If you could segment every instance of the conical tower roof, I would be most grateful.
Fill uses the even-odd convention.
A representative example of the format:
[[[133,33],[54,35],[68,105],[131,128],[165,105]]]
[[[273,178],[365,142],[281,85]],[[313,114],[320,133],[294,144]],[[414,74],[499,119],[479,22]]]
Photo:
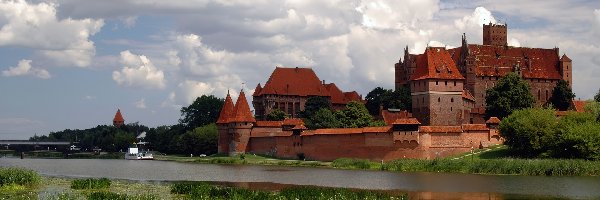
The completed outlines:
[[[113,122],[124,122],[124,118],[123,118],[121,113],[120,110],[121,109],[118,109],[113,120]]]
[[[256,122],[256,121],[252,114],[250,110],[249,105],[245,96],[245,94],[242,89],[240,93],[236,103],[234,107],[234,111],[235,115],[230,121],[231,122]]]
[[[232,99],[229,93],[230,92],[228,92],[223,106],[218,119],[217,122],[219,124],[228,123],[230,120],[234,113],[234,105],[232,101]]]

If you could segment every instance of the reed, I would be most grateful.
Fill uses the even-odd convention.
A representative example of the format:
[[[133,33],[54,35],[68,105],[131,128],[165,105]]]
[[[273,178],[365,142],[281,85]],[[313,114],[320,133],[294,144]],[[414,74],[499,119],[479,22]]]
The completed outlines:
[[[111,182],[111,180],[104,178],[95,179],[93,178],[89,178],[87,179],[77,179],[72,181],[71,184],[71,188],[74,189],[99,189],[110,188]]]
[[[343,168],[356,169],[370,169],[371,167],[371,162],[367,160],[359,159],[344,158],[340,158],[333,161],[332,164],[333,167]]]
[[[40,182],[41,178],[38,173],[32,170],[19,168],[6,168],[0,167],[0,187],[3,186],[11,185],[32,186],[37,184]]]

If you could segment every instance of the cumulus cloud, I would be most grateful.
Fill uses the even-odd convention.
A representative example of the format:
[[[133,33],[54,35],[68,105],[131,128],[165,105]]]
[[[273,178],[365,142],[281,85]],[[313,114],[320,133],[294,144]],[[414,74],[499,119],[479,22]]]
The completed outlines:
[[[517,47],[521,47],[521,43],[515,38],[510,38],[507,43],[508,43],[509,46]]]
[[[135,107],[140,109],[144,109],[148,107],[146,107],[145,99],[143,98],[142,98],[138,101],[134,102]]]
[[[373,0],[362,0],[356,10],[362,14],[362,25],[369,27],[386,29],[391,28],[397,28],[409,26],[410,27],[414,27],[418,25],[418,23],[432,19],[434,14],[439,10],[439,0],[405,1],[395,1]]]
[[[7,77],[16,76],[24,76],[28,75],[36,77],[42,79],[47,79],[52,78],[50,74],[47,70],[39,68],[33,67],[31,65],[32,60],[20,60],[17,66],[13,67],[9,67],[9,69],[7,70],[2,71],[2,75]]]
[[[146,56],[142,55],[135,55],[128,50],[121,52],[121,58],[120,62],[124,67],[119,71],[113,71],[112,77],[115,82],[120,85],[129,86],[140,87],[150,89],[154,89],[156,88],[161,89],[165,87],[166,82],[163,71],[156,68],[152,63]]]
[[[83,19],[79,20],[68,18],[59,20],[57,17],[56,4],[42,2],[37,4],[31,4],[23,0],[17,0],[13,1],[0,1],[0,22],[4,21],[0,29],[0,46],[20,46],[30,48],[41,55],[61,65],[66,65],[82,67],[89,66],[95,53],[95,49],[94,42],[90,40],[90,37],[98,32],[104,24],[103,20]]]

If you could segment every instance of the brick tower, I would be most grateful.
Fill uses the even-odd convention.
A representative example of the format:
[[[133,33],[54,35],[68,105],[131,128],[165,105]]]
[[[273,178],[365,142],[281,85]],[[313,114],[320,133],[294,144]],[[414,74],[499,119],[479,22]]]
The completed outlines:
[[[487,25],[483,24],[483,45],[502,46],[508,45],[507,44],[507,25],[493,24],[491,22]]]
[[[221,154],[228,154],[229,152],[229,145],[231,137],[230,136],[228,132],[228,124],[230,120],[230,118],[232,118],[234,114],[234,105],[231,98],[230,94],[228,92],[222,109],[216,124],[217,124],[218,132],[219,135],[218,140],[218,153]]]
[[[563,55],[560,59],[560,64],[559,68],[562,79],[566,81],[571,89],[572,87],[572,60],[564,54]]]
[[[123,124],[124,126],[124,119],[121,114],[120,109],[118,109],[113,119],[113,126],[118,127],[122,126]]]
[[[234,155],[246,152],[251,130],[252,130],[253,125],[256,121],[250,110],[245,94],[242,89],[240,93],[233,110],[233,114],[230,119],[228,124],[229,130],[228,130],[230,138],[229,151],[229,155]]]

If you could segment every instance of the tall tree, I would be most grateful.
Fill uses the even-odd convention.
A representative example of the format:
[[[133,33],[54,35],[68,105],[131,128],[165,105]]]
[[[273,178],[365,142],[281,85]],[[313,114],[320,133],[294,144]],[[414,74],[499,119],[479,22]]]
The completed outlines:
[[[387,109],[392,108],[404,110],[411,110],[412,104],[412,100],[409,87],[400,87],[398,90],[384,89],[380,87],[377,87],[370,92],[369,92],[365,98],[366,102],[366,107],[371,115],[375,116],[380,114],[380,107],[383,107],[383,109]]]
[[[219,116],[221,110],[224,103],[224,99],[220,99],[212,95],[209,96],[203,95],[197,98],[192,104],[187,107],[181,108],[181,112],[182,118],[178,121],[185,126],[186,130],[191,130],[197,127],[203,126],[211,123],[215,123]]]
[[[266,120],[273,121],[279,121],[284,120],[287,116],[288,115],[284,112],[278,109],[275,109],[270,112],[270,113],[266,115]]]
[[[302,114],[303,119],[304,118],[310,118],[310,116],[314,115],[317,111],[323,108],[329,109],[333,109],[330,102],[327,98],[318,96],[313,96],[315,97],[309,97],[306,102],[305,104],[305,108]]]
[[[306,127],[310,129],[332,128],[337,128],[342,127],[341,123],[339,121],[331,110],[326,108],[322,108],[316,112],[311,116],[305,120],[306,122]]]
[[[486,91],[486,118],[497,116],[495,117],[503,118],[509,115],[515,110],[534,107],[534,99],[530,91],[528,83],[515,73],[510,73],[499,80],[497,85],[491,88]]]
[[[600,102],[600,88],[594,97],[594,99],[596,102]]]
[[[383,106],[383,100],[385,95],[388,91],[387,90],[380,87],[376,87],[366,95],[365,100],[366,100],[366,104],[365,105],[368,110],[370,114],[375,116],[380,114],[379,112],[380,106]]]
[[[560,79],[552,92],[552,96],[550,97],[549,102],[551,102],[556,109],[561,110],[567,110],[572,104],[573,98],[575,98],[575,94],[572,91],[567,82],[561,79],[561,81]]]
[[[337,119],[338,119],[343,127],[348,128],[358,128],[370,126],[373,122],[373,118],[369,113],[364,104],[353,101],[346,105],[346,109],[337,111],[335,114]]]

